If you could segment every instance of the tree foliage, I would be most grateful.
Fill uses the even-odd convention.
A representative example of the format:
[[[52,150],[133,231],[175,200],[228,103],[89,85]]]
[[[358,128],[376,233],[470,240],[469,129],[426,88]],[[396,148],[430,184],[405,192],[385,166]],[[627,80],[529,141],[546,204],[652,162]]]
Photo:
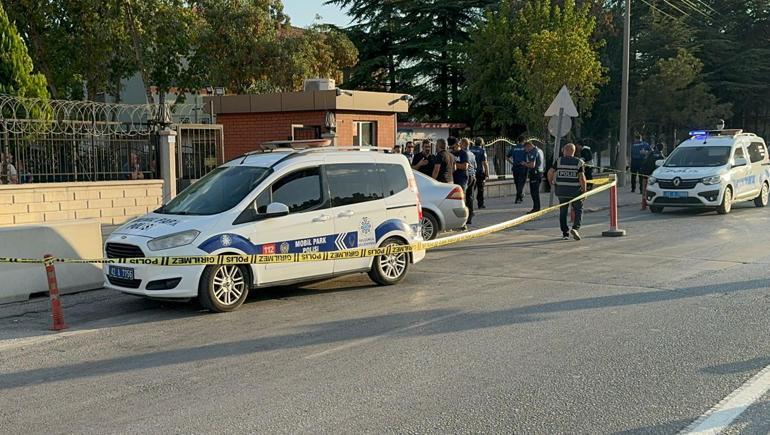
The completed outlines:
[[[95,98],[100,94],[119,95],[122,81],[138,73],[143,78],[149,102],[154,102],[157,95],[173,89],[178,93],[196,90],[206,86],[225,86],[230,92],[295,90],[302,86],[302,79],[320,76],[342,79],[342,70],[356,64],[357,52],[351,41],[339,30],[322,26],[306,29],[293,28],[283,13],[282,1],[278,0],[60,0],[53,1],[19,0],[11,3],[11,16],[20,22],[22,36],[33,49],[31,55],[48,79],[52,93],[63,98]]]
[[[4,9],[0,3],[0,93],[26,97],[47,98],[46,81],[43,75],[35,72],[32,60],[29,56],[25,45],[16,28],[10,21]]]
[[[506,127],[518,122],[525,124],[532,132],[543,133],[545,124],[543,114],[561,87],[567,85],[581,113],[588,114],[605,79],[593,37],[596,22],[589,13],[588,4],[578,8],[572,0],[565,0],[562,7],[550,0],[534,0],[525,2],[503,1],[497,11],[488,12],[485,21],[472,33],[468,51],[468,69],[470,78],[466,96],[480,119],[489,122],[491,127]]]

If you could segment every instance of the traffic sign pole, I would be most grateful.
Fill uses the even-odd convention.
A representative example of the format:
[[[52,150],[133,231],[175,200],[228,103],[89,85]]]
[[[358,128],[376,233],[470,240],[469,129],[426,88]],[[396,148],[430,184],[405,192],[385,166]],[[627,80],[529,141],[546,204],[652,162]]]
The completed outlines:
[[[555,162],[558,157],[561,144],[562,127],[564,112],[563,106],[559,111],[559,115],[557,126],[557,133],[555,136],[554,152],[552,162]],[[552,207],[554,204],[555,190],[555,185],[550,185],[549,207]]]

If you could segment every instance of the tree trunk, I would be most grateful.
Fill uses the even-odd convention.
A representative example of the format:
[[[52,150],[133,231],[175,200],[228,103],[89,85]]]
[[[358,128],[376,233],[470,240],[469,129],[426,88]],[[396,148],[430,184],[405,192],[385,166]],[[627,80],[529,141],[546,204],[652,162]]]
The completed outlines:
[[[154,99],[151,87],[150,78],[144,63],[141,49],[141,45],[138,33],[136,28],[136,24],[130,0],[124,0],[124,4],[126,11],[126,19],[129,31],[131,35],[133,50],[140,72],[146,92],[146,100],[148,104],[154,104]]]

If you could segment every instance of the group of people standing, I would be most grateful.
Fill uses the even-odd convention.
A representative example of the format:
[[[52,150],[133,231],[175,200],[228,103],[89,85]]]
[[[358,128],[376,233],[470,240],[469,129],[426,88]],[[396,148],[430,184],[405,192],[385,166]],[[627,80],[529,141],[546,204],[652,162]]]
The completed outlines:
[[[656,161],[665,159],[664,146],[662,143],[657,143],[654,147],[644,140],[642,136],[638,135],[631,147],[631,162],[630,166],[631,176],[631,192],[636,192],[637,178],[639,181],[639,192],[642,196],[641,209],[646,210],[648,205],[646,196],[647,184],[648,179],[657,168]]]
[[[471,146],[471,140],[465,138],[461,139],[451,136],[446,139],[441,138],[436,140],[435,144],[429,139],[423,140],[419,150],[415,150],[415,144],[407,141],[402,152],[400,145],[394,148],[394,152],[404,154],[411,162],[412,168],[440,182],[458,185],[465,191],[465,201],[470,213],[466,224],[471,224],[474,216],[474,201],[480,209],[486,208],[484,202],[484,185],[489,176],[489,167],[483,138],[476,138]]]

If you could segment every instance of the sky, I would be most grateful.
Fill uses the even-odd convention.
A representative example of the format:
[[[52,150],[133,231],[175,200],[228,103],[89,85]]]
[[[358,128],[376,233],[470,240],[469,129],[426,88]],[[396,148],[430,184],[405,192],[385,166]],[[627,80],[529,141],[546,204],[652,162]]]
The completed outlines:
[[[300,27],[306,27],[314,24],[316,13],[322,17],[321,23],[325,23],[334,24],[341,27],[345,27],[349,24],[350,20],[348,16],[336,6],[324,6],[325,0],[283,0],[284,12],[289,16],[292,25]]]

